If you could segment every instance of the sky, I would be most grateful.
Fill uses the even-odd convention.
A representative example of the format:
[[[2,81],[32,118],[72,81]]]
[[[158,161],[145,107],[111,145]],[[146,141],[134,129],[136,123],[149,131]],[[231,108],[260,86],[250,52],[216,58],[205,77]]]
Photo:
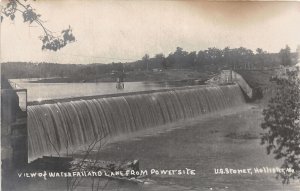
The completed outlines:
[[[227,46],[234,48],[242,46],[254,50],[259,47],[269,52],[277,52],[288,44],[294,52],[300,43],[300,2],[242,2],[174,1],[170,0],[142,1],[134,0],[120,1],[72,0],[38,0],[30,3],[42,16],[41,18],[47,28],[59,35],[61,30],[66,29],[70,25],[76,38],[76,42],[70,44],[56,52],[41,49],[42,44],[39,38],[43,33],[42,29],[36,24],[29,25],[24,23],[21,15],[16,15],[14,22],[6,18],[1,24],[1,61],[48,62],[67,64],[107,63],[116,62],[129,62],[140,59],[147,53],[152,57],[159,53],[168,54],[175,51],[178,46],[187,51],[197,51],[212,47],[223,48]]]

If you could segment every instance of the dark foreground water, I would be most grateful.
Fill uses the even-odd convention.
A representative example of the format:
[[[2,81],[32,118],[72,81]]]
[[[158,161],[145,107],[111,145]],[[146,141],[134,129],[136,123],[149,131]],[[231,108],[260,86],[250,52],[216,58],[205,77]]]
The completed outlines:
[[[123,161],[139,159],[141,169],[156,169],[160,170],[165,169],[183,169],[187,168],[195,170],[196,175],[192,176],[182,175],[151,175],[144,178],[145,183],[141,184],[133,183],[129,181],[119,181],[101,178],[98,184],[98,179],[93,182],[92,178],[85,178],[81,180],[75,190],[83,191],[92,190],[151,190],[155,191],[166,190],[210,190],[253,191],[300,190],[300,186],[299,182],[292,182],[292,184],[283,186],[280,181],[275,179],[275,174],[258,174],[222,175],[213,173],[215,168],[227,168],[238,169],[262,167],[280,167],[280,162],[273,159],[273,157],[266,155],[264,147],[260,145],[259,135],[261,132],[259,125],[261,118],[261,110],[255,106],[247,106],[243,108],[235,109],[186,122],[179,122],[172,126],[161,128],[160,131],[150,129],[127,136],[115,138],[114,142],[106,145],[99,153],[94,151],[93,156],[98,155],[101,160]],[[38,191],[43,190],[67,190],[67,178],[57,178],[48,180],[32,179],[18,179],[19,183],[18,187],[22,190]],[[79,151],[76,156],[82,156]]]

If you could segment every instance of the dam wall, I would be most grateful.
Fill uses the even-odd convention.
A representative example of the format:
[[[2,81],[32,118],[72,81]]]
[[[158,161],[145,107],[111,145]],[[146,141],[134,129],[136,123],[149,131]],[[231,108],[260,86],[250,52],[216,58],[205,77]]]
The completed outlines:
[[[251,99],[253,98],[253,91],[252,89],[244,79],[241,75],[236,72],[232,70],[222,70],[220,73],[209,80],[207,82],[211,84],[219,84],[217,85],[224,84],[237,83],[250,100]]]
[[[109,137],[133,132],[148,128],[154,128],[166,124],[175,122],[181,120],[198,117],[205,114],[214,112],[241,105],[245,102],[242,91],[236,83],[231,85],[215,86],[194,86],[186,88],[176,88],[167,90],[121,95],[113,97],[102,97],[77,100],[71,100],[54,103],[48,103],[40,105],[34,105],[28,106],[28,149],[29,159],[32,160],[45,155],[54,155],[58,152],[62,151],[66,148],[75,148],[87,144],[104,136]]]

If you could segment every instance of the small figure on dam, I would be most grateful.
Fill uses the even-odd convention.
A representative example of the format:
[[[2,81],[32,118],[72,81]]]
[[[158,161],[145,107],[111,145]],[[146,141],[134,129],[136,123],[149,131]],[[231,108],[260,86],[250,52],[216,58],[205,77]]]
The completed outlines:
[[[117,78],[117,82],[116,87],[118,89],[124,89],[124,83],[123,78]]]
[[[124,87],[124,81],[125,75],[124,70],[122,71],[117,73],[117,81],[116,88],[119,89],[124,89],[125,85]]]

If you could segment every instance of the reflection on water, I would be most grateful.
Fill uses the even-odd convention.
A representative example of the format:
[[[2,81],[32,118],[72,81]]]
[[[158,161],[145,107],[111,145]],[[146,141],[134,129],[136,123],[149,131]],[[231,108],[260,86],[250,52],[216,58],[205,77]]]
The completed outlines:
[[[116,89],[116,83],[111,82],[91,83],[31,83],[32,80],[24,79],[12,79],[11,81],[17,84],[19,88],[24,88],[28,90],[28,101],[39,101],[52,99],[56,99],[77,97],[86,96],[103,95],[120,93],[124,93],[142,91],[163,89],[177,86],[179,85],[166,83],[132,82],[126,82],[124,89]]]

